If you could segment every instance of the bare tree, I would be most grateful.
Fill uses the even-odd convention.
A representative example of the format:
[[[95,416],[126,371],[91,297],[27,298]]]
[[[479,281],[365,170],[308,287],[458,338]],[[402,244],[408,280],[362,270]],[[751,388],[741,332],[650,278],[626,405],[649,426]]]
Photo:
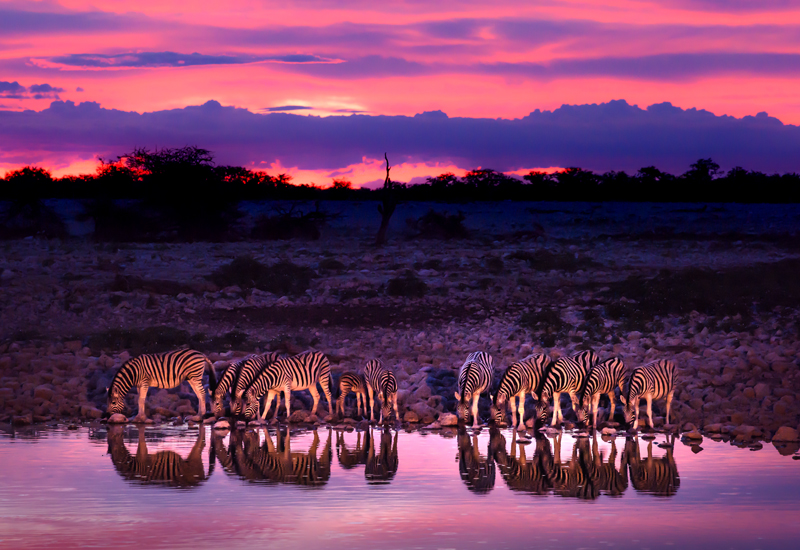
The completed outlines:
[[[386,240],[386,233],[388,229],[390,219],[395,210],[397,203],[394,191],[394,185],[390,178],[390,166],[387,155],[385,152],[386,170],[386,175],[382,191],[382,204],[378,205],[378,210],[382,217],[380,227],[376,239],[376,245],[380,246],[384,244]]]

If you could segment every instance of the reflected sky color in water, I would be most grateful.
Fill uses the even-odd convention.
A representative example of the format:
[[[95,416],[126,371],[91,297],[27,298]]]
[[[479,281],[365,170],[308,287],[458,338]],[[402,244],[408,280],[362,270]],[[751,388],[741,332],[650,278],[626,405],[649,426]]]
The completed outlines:
[[[322,548],[605,548],[623,545],[633,548],[789,548],[800,536],[800,463],[779,455],[770,444],[757,453],[706,440],[699,455],[677,441],[672,456],[679,478],[668,497],[651,494],[642,480],[652,479],[652,470],[636,473],[629,467],[627,485],[616,479],[618,490],[569,486],[569,471],[591,471],[592,465],[611,465],[621,475],[623,462],[646,464],[649,445],[653,462],[669,463],[661,434],[654,442],[634,441],[575,440],[570,434],[519,445],[510,431],[444,437],[430,433],[347,433],[320,431],[291,433],[286,447],[286,432],[216,436],[208,430],[201,439],[196,431],[173,427],[148,429],[142,446],[137,428],[125,428],[125,433],[48,431],[31,438],[0,436],[0,547],[28,548],[93,546],[194,548],[218,545],[260,544],[270,548],[292,548],[298,545]],[[566,480],[560,485],[551,483],[538,495],[510,477],[510,456],[519,463],[523,447],[527,464],[541,463],[551,478]],[[284,465],[302,463],[306,472],[313,470],[319,483],[304,483],[292,474],[265,481],[270,457],[291,457]],[[119,463],[131,465],[137,457],[152,467],[136,480]],[[185,469],[153,470],[156,455],[169,456]],[[182,476],[183,483],[157,482],[159,476]],[[203,469],[195,467],[199,448]],[[554,467],[565,471],[556,477]]]

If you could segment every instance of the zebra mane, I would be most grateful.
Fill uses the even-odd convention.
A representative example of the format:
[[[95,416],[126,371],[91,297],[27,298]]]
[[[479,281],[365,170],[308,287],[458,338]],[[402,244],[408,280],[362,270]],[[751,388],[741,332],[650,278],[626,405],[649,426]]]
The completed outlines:
[[[117,385],[121,391],[125,393],[132,387],[132,383],[129,387],[124,387],[127,382],[120,382],[121,374],[128,369],[133,368],[129,365],[132,361],[138,358],[138,356],[129,359],[120,367],[114,375],[108,387],[107,394],[110,395]]]

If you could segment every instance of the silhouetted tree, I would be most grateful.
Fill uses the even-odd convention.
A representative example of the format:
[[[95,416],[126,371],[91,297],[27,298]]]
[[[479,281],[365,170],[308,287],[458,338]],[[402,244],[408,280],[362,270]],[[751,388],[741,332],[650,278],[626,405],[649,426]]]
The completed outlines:
[[[381,196],[382,202],[378,206],[378,210],[381,215],[381,222],[378,233],[376,237],[376,245],[382,246],[385,242],[390,219],[396,208],[397,202],[395,195],[395,187],[390,178],[390,166],[387,155],[385,152],[386,172],[385,181],[381,190],[382,194]]]

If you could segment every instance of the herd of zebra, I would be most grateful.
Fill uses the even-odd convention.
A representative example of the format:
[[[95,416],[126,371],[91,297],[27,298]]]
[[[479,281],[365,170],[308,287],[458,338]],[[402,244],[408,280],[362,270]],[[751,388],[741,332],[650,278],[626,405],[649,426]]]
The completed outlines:
[[[322,488],[330,480],[334,450],[332,435],[335,431],[335,455],[342,470],[351,471],[362,465],[365,482],[370,485],[391,483],[399,469],[398,430],[384,429],[375,434],[371,428],[353,433],[357,441],[348,443],[343,430],[329,430],[324,441],[314,429],[308,450],[297,449],[291,439],[298,436],[289,429],[276,428],[274,436],[265,428],[254,430],[233,430],[228,437],[212,429],[207,470],[203,462],[203,452],[206,445],[206,429],[200,429],[195,442],[186,458],[172,450],[148,451],[144,428],[139,428],[136,450],[132,453],[126,446],[123,426],[111,426],[107,432],[108,452],[115,470],[126,480],[137,485],[164,485],[179,488],[196,487],[208,480],[219,463],[227,475],[255,484],[285,484],[313,488]],[[510,490],[537,495],[553,495],[593,501],[601,495],[616,497],[623,495],[631,482],[635,490],[659,496],[673,496],[679,488],[680,481],[669,434],[661,458],[653,457],[653,440],[647,441],[647,454],[642,458],[638,439],[627,437],[622,453],[618,455],[616,438],[609,438],[610,452],[605,458],[598,448],[597,435],[575,438],[571,455],[562,458],[562,432],[549,438],[536,433],[533,455],[527,457],[526,446],[533,441],[517,438],[517,431],[512,431],[510,450],[501,431],[492,425],[489,432],[487,453],[479,449],[478,434],[459,427],[457,439],[459,474],[467,489],[475,493],[486,493],[494,489],[498,471]]]
[[[380,403],[380,423],[387,421],[394,412],[395,421],[400,421],[397,399],[398,387],[396,376],[377,359],[368,361],[362,373],[346,372],[339,378],[339,396],[334,410],[331,395],[331,372],[329,360],[322,352],[307,352],[287,357],[275,352],[251,355],[228,365],[217,384],[213,365],[204,354],[188,348],[165,353],[140,355],[127,361],[116,373],[108,390],[108,414],[122,413],[125,408],[125,395],[135,387],[139,396],[137,422],[146,420],[145,400],[149,387],[174,388],[186,380],[197,395],[199,405],[196,420],[202,420],[207,411],[203,375],[208,371],[213,413],[217,418],[225,415],[225,399],[228,398],[230,415],[251,420],[260,416],[264,419],[276,399],[273,419],[277,417],[282,392],[287,420],[291,417],[291,392],[308,389],[313,397],[312,415],[316,415],[320,396],[317,385],[321,387],[332,415],[344,412],[344,398],[351,392],[356,394],[357,412],[366,414],[368,396],[370,420],[375,421],[375,397]],[[638,367],[628,374],[621,358],[612,358],[601,362],[596,352],[589,350],[552,361],[546,354],[534,354],[514,363],[505,370],[495,393],[491,395],[491,420],[505,424],[507,408],[511,407],[513,424],[524,430],[524,399],[529,393],[536,402],[535,421],[546,423],[551,398],[553,403],[552,426],[563,420],[560,399],[562,392],[569,395],[578,422],[588,424],[591,411],[591,426],[596,427],[599,402],[602,395],[607,395],[610,401],[609,421],[614,418],[615,392],[619,387],[626,423],[637,429],[639,422],[639,405],[642,398],[646,400],[649,427],[653,428],[652,400],[666,399],[666,423],[669,424],[671,402],[675,391],[676,369],[672,361],[660,360]],[[469,354],[459,371],[455,393],[457,414],[461,421],[468,422],[471,417],[476,428],[479,424],[478,405],[480,394],[491,392],[494,375],[493,359],[488,353],[479,351]]]

